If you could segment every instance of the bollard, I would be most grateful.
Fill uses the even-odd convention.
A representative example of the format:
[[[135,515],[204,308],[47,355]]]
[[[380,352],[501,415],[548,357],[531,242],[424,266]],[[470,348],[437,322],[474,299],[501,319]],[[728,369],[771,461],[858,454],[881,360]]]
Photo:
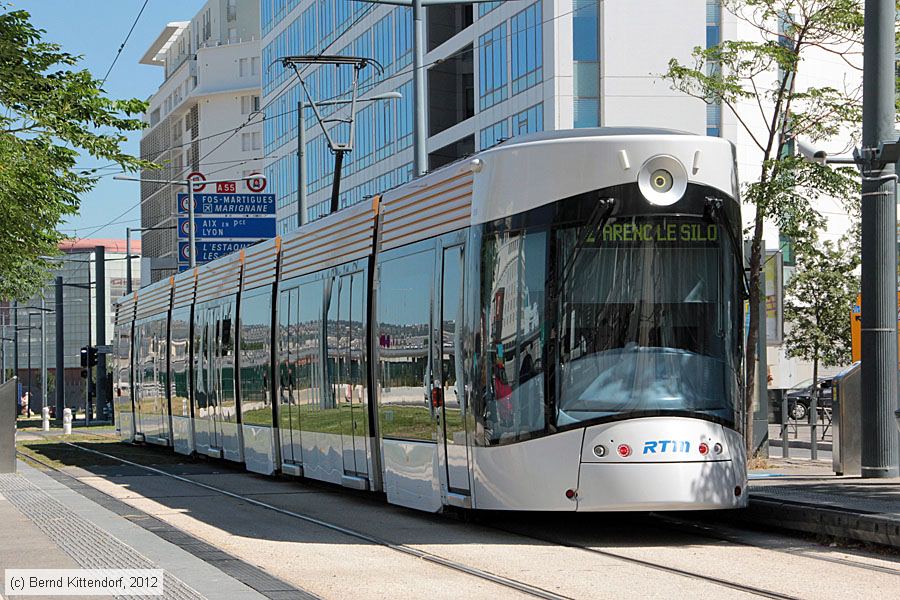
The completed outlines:
[[[42,407],[42,428],[44,432],[50,432],[50,411],[49,407]]]
[[[70,408],[65,408],[63,412],[63,432],[65,436],[71,434],[72,428],[72,412]]]

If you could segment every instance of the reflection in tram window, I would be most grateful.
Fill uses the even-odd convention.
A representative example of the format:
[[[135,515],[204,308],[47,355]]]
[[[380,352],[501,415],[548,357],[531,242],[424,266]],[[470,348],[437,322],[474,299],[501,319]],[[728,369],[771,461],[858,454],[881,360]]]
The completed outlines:
[[[178,417],[190,417],[189,366],[190,307],[182,307],[172,311],[170,330],[170,347],[171,405],[172,415]]]
[[[363,475],[367,472],[365,440],[367,435],[364,344],[364,330],[365,295],[364,272],[336,275],[332,278],[326,329],[327,353],[328,357],[327,386],[328,409],[319,415],[320,431],[342,434],[344,471]]]
[[[544,319],[547,233],[541,230],[524,232],[505,232],[485,235],[482,249],[482,298],[483,320],[487,325],[486,335],[485,368],[488,372],[483,411],[485,433],[490,441],[512,441],[546,429],[544,402],[544,333],[542,325]]]
[[[267,286],[251,292],[241,299],[240,314],[240,390],[242,422],[249,425],[272,426],[272,420],[270,369],[272,288]]]
[[[717,226],[695,219],[665,217],[630,217],[610,220],[602,224],[602,232],[580,225],[558,230],[556,239],[561,277],[559,298],[560,356],[558,421],[560,425],[627,411],[705,411],[727,419],[731,409],[726,384],[729,374],[729,349],[733,344],[728,305],[722,301],[722,291],[733,287],[732,278],[730,250]]]
[[[167,336],[167,314],[146,319],[136,323],[136,349],[138,353],[136,360],[136,400],[139,409],[142,432],[150,436],[164,436],[168,429],[166,392],[168,385],[168,375],[166,371]]]
[[[220,409],[223,422],[237,423],[237,411],[235,387],[235,366],[234,321],[235,303],[233,300],[223,304],[216,327],[219,332],[218,347],[218,356],[219,360],[218,375],[220,379]]]
[[[434,251],[425,251],[382,262],[379,267],[378,333],[379,421],[383,438],[433,441],[435,433],[426,383],[430,369],[429,359],[431,290],[434,270]]]

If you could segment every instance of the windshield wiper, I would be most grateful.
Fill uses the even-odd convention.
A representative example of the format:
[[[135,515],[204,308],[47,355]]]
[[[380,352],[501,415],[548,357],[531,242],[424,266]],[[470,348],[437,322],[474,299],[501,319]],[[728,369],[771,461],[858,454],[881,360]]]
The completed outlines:
[[[743,253],[738,239],[733,230],[729,225],[722,213],[721,209],[725,202],[721,198],[707,197],[706,202],[707,212],[713,220],[718,222],[725,231],[731,245],[735,257],[742,257]],[[743,286],[742,292],[743,300],[749,299],[749,283],[745,269],[741,264],[740,272]]]
[[[613,198],[600,198],[591,213],[587,224],[585,234],[575,245],[564,263],[564,270],[560,279],[559,289],[562,289],[569,276],[574,268],[575,260],[584,246],[598,231],[602,231],[603,227],[612,215],[616,200]]]

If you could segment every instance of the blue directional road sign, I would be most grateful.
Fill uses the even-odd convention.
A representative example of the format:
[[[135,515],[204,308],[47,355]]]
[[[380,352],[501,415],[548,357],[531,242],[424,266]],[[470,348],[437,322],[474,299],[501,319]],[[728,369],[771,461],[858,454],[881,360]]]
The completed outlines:
[[[276,212],[275,195],[254,193],[248,194],[217,194],[195,193],[195,215],[269,215],[274,216]],[[188,200],[188,194],[182,194],[177,195],[178,210],[181,215],[189,213]]]
[[[197,250],[197,264],[205,263],[255,244],[257,240],[250,241],[246,240],[220,240],[216,241],[196,241],[195,243]],[[189,262],[190,258],[190,253],[189,242],[183,241],[179,241],[179,262]]]
[[[212,239],[223,239],[246,238],[257,239],[274,237],[276,232],[276,222],[275,218],[261,217],[204,216],[195,217],[195,235],[197,240]],[[189,218],[181,217],[178,221],[179,239],[189,239]]]

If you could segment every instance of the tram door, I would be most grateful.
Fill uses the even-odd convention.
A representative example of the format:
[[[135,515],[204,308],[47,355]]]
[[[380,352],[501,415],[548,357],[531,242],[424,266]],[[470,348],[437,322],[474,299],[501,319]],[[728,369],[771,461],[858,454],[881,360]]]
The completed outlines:
[[[329,347],[329,354],[334,356],[331,387],[335,397],[335,406],[339,407],[344,475],[366,477],[368,473],[368,456],[367,452],[368,432],[366,377],[365,310],[366,289],[364,272],[360,271],[336,277],[333,282],[331,302],[337,301],[337,322],[329,321],[329,326],[336,326],[336,330],[327,343],[336,343],[334,353]]]
[[[299,409],[299,400],[303,390],[301,375],[298,371],[300,361],[298,339],[298,317],[300,294],[299,288],[281,291],[279,302],[279,330],[278,363],[280,388],[278,403],[278,429],[280,437],[281,456],[284,464],[293,465],[302,463],[301,439]]]
[[[437,317],[435,327],[439,334],[436,343],[440,358],[436,363],[432,401],[433,408],[440,411],[438,424],[440,451],[444,465],[447,486],[449,493],[469,495],[470,491],[467,434],[468,409],[465,394],[462,358],[462,330],[464,275],[464,247],[459,245],[443,248],[440,276],[440,296],[435,295],[435,300],[439,299],[440,305],[434,307],[433,314]]]

